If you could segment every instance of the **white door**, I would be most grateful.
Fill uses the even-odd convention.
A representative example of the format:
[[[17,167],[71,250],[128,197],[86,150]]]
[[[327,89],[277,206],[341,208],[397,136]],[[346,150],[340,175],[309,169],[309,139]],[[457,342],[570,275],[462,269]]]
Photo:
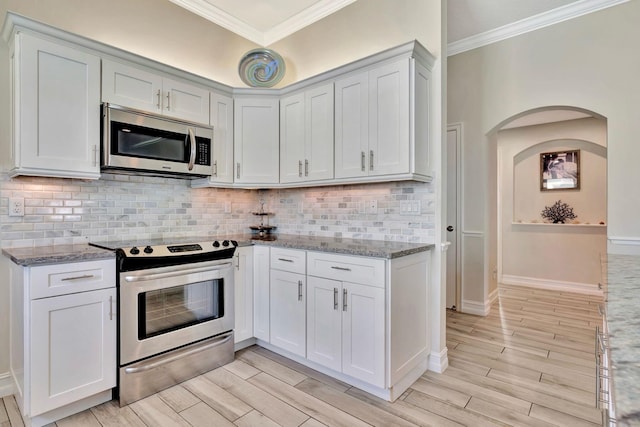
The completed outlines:
[[[305,94],[302,92],[280,99],[280,182],[296,182],[304,180],[304,167],[305,147],[304,143],[305,139]]]
[[[341,302],[342,294],[342,283],[338,281],[308,276],[307,281],[307,359],[339,372],[342,370],[342,306]]]
[[[385,387],[385,289],[375,287],[343,282],[342,298],[340,300],[342,312],[342,372],[353,377],[379,387]]]
[[[459,170],[458,165],[458,152],[460,145],[461,130],[460,126],[449,126],[447,132],[447,193],[446,197],[447,209],[447,220],[446,239],[450,244],[447,250],[446,257],[446,308],[460,308],[460,294],[459,289],[460,283],[459,258],[458,256],[459,240],[458,201],[458,174]]]
[[[116,288],[100,290],[39,299],[31,302],[31,370],[32,382],[30,415],[32,417],[114,387],[116,382]]]
[[[253,247],[248,246],[246,247],[237,247],[234,258],[235,265],[234,278],[234,295],[235,315],[234,340],[236,343],[253,337]]]
[[[269,342],[270,338],[270,285],[269,281],[270,261],[270,248],[265,246],[253,246],[253,262],[254,306],[254,336],[259,339]]]
[[[306,275],[277,270],[271,270],[270,279],[270,343],[299,356],[306,357],[306,325],[305,321],[306,309]]]
[[[367,176],[366,157],[368,146],[369,117],[368,112],[369,97],[368,86],[368,73],[361,72],[335,82],[335,178],[345,178]]]
[[[100,171],[99,147],[100,135],[100,57],[21,33],[17,35],[18,62],[16,95],[18,128],[17,135],[20,155],[16,158],[18,169],[32,169],[38,175],[61,176],[84,178],[98,178]]]
[[[210,179],[212,182],[233,183],[233,99],[229,97],[211,92],[210,97],[210,122],[214,129],[212,175]]]
[[[162,83],[162,77],[156,74],[120,63],[107,60],[102,60],[102,101],[154,113],[161,113],[163,104]]]
[[[334,91],[332,83],[305,92],[305,135],[304,150],[305,156],[303,161],[304,181],[329,179],[333,179],[334,175]]]
[[[263,98],[235,98],[234,103],[234,149],[235,173],[234,183],[251,183],[258,184],[279,183],[279,104],[277,99]]]
[[[409,84],[409,58],[382,66],[369,71],[369,132],[368,175],[381,175],[405,173],[409,173],[409,135],[410,113]]]

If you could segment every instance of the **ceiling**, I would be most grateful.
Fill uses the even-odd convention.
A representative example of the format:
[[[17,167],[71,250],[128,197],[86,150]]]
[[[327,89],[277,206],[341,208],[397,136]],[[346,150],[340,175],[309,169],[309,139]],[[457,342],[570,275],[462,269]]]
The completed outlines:
[[[621,3],[630,0],[448,0],[448,54],[451,55],[475,48]],[[267,46],[347,6],[357,0],[169,0],[172,2],[262,46]]]

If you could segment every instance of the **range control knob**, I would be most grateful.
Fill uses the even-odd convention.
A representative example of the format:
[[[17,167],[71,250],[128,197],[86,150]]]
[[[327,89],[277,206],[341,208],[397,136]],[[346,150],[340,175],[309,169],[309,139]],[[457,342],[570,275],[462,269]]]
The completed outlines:
[[[140,252],[140,250],[136,247],[135,246],[130,249],[130,254],[135,255],[139,254]]]
[[[216,240],[216,241],[213,242],[213,247],[219,248],[218,247],[220,246],[220,242]]]
[[[231,244],[235,247],[239,246],[238,245],[237,241],[233,240],[231,240]]]
[[[222,242],[222,246],[226,247],[229,246],[230,242],[228,240],[225,240]]]
[[[149,254],[153,253],[153,248],[150,246],[146,246],[144,250],[144,253]]]

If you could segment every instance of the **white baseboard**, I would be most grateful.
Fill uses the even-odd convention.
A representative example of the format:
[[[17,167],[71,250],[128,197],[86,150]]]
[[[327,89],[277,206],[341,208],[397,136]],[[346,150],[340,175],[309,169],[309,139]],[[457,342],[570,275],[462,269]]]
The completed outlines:
[[[569,282],[557,281],[546,279],[533,278],[521,276],[509,275],[503,275],[501,283],[518,286],[523,286],[541,289],[552,290],[601,296],[603,294],[596,284],[590,284],[574,282]]]
[[[608,241],[607,249],[608,253],[626,255],[640,255],[640,239],[631,237],[609,236]]]
[[[14,394],[14,388],[13,381],[9,372],[0,374],[0,398]]]
[[[461,312],[463,313],[476,315],[483,316],[487,316],[489,313],[491,304],[489,300],[485,301],[486,302],[467,300],[462,300]]]
[[[438,373],[443,373],[448,366],[448,348],[446,347],[440,352],[436,352],[432,351],[429,356],[428,363],[428,370]]]
[[[489,307],[498,299],[499,293],[498,288],[496,288],[490,293],[488,297],[488,301]]]

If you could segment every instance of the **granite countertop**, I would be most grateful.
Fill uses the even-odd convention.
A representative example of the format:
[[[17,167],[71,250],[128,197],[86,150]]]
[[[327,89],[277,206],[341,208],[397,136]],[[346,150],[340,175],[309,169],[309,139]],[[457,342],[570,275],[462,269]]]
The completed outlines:
[[[115,258],[115,252],[90,246],[86,244],[77,244],[75,245],[63,245],[32,247],[16,248],[3,248],[2,253],[9,258],[16,264],[24,266],[31,266],[93,260],[97,260]]]
[[[640,425],[640,309],[637,302],[640,297],[640,256],[628,255],[617,255],[609,254],[604,262],[607,270],[606,297],[606,310],[609,338],[613,383],[613,395],[615,407],[615,416],[619,425]]]
[[[221,236],[220,238],[237,240],[239,246],[259,245],[343,254],[391,259],[429,250],[435,246],[431,244],[395,242],[306,236],[278,235],[275,240],[261,240],[255,239],[249,234],[230,236]],[[3,248],[1,252],[16,264],[27,266],[104,259],[115,258],[115,253],[111,250],[105,249],[111,247],[128,247],[136,245],[136,242],[122,241],[106,241],[97,243],[100,247],[84,244],[47,246],[23,248]],[[193,238],[186,237],[178,239],[164,239],[168,242],[183,243],[203,240],[201,235]],[[214,240],[216,237],[209,237],[204,240]],[[154,239],[159,243],[161,239]]]

